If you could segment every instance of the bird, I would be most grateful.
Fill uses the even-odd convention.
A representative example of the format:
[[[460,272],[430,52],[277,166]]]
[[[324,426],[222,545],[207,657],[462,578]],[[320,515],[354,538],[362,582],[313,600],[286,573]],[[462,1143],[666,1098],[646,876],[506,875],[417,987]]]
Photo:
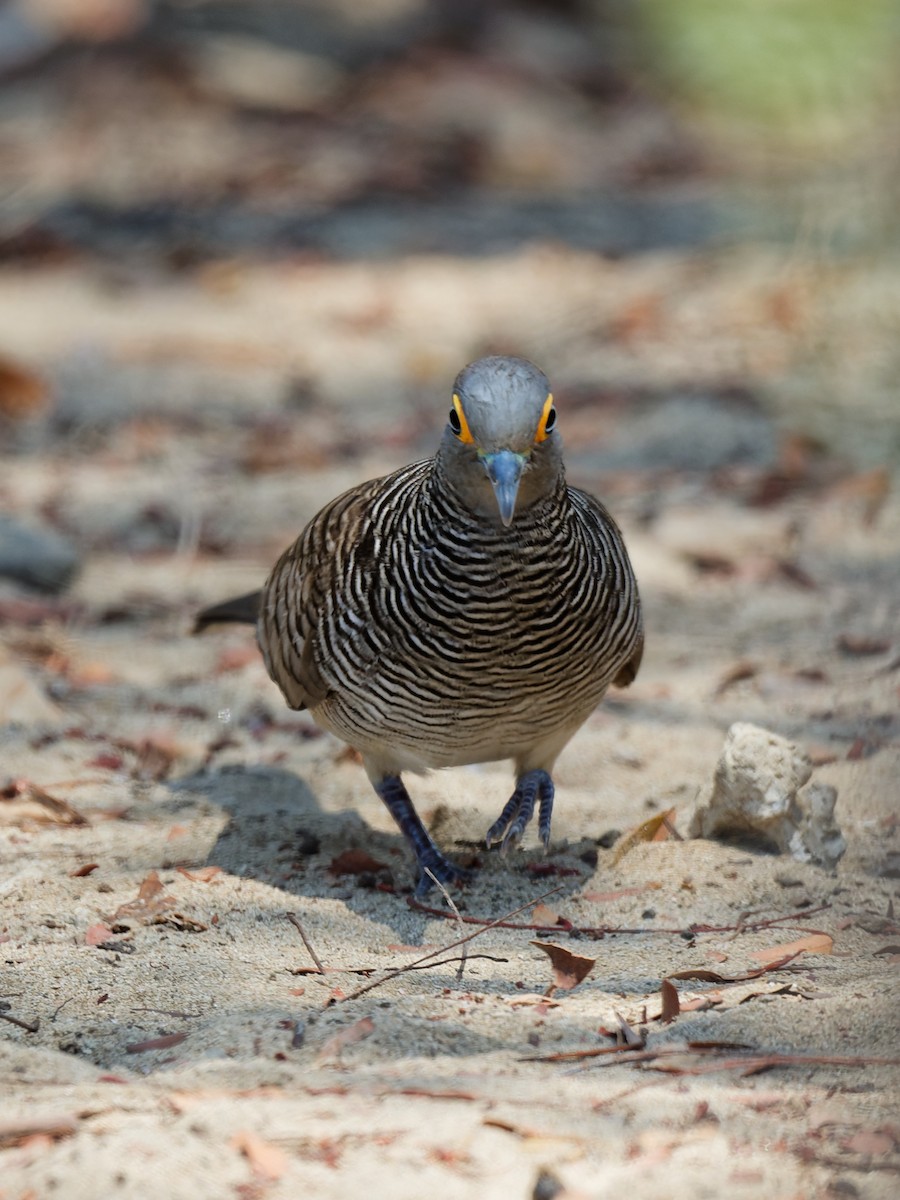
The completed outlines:
[[[515,788],[484,840],[506,853],[520,842],[537,808],[539,840],[549,849],[555,788],[552,773],[559,754],[613,685],[624,688],[635,679],[643,654],[644,630],[637,583],[620,530],[602,502],[566,482],[556,404],[546,375],[526,358],[495,355],[465,365],[454,382],[448,419],[434,456],[351,488],[324,506],[277,561],[262,590],[208,608],[196,615],[195,630],[227,620],[254,623],[265,666],[291,709],[307,709],[316,723],[356,749],[375,790],[416,856],[418,898],[433,886],[465,883],[472,875],[438,849],[416,810],[402,776],[469,764],[513,760]]]

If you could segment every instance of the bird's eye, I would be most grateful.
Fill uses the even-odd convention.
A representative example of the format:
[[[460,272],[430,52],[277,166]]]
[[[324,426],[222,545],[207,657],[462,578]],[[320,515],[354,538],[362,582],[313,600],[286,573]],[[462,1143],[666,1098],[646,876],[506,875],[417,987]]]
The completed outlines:
[[[454,393],[453,398],[453,407],[449,414],[449,423],[451,429],[463,444],[474,444],[474,439],[470,430],[458,395]]]
[[[556,410],[554,406],[552,394],[549,394],[546,399],[541,417],[535,437],[535,443],[542,443],[555,427],[556,419]]]

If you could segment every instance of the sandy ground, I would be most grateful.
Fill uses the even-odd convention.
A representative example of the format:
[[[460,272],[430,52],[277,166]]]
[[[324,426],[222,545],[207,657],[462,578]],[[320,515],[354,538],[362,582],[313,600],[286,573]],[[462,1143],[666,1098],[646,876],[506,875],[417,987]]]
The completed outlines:
[[[576,477],[603,494],[621,518],[647,604],[648,654],[636,685],[609,698],[560,759],[553,850],[545,860],[532,841],[506,860],[477,848],[511,783],[503,764],[413,780],[413,793],[443,846],[478,863],[476,881],[455,897],[462,914],[493,920],[555,888],[541,935],[597,961],[584,983],[546,998],[552,968],[530,928],[495,928],[474,939],[461,980],[455,963],[404,973],[354,1000],[354,989],[461,936],[457,922],[410,908],[407,852],[352,756],[281,705],[245,630],[189,637],[190,613],[203,603],[254,585],[282,546],[328,494],[426,450],[444,416],[439,367],[393,391],[404,356],[367,368],[392,340],[363,322],[378,267],[339,317],[323,302],[312,322],[330,342],[277,331],[249,313],[266,283],[274,310],[302,307],[303,278],[272,269],[226,291],[181,295],[201,339],[158,365],[150,348],[187,338],[177,298],[165,283],[134,294],[127,325],[146,339],[138,361],[119,314],[105,312],[101,286],[58,272],[1,282],[16,339],[61,379],[77,422],[60,434],[31,427],[32,446],[7,460],[4,488],[15,509],[57,514],[85,551],[83,571],[63,601],[32,599],[44,621],[6,619],[6,656],[21,688],[4,713],[3,776],[27,782],[2,803],[2,1011],[1,1040],[0,1196],[41,1196],[342,1196],[363,1185],[377,1195],[530,1196],[542,1171],[584,1196],[891,1196],[897,1184],[896,1067],[868,1062],[896,1054],[898,720],[896,659],[899,499],[831,446],[813,450],[784,494],[763,505],[747,502],[794,445],[777,405],[670,399],[647,390],[622,402],[600,388],[588,403],[573,383],[591,384],[589,340],[575,337],[560,391],[560,421]],[[815,779],[835,785],[848,851],[835,871],[710,841],[666,839],[618,854],[612,837],[673,806],[683,834],[733,720],[750,720],[802,743],[815,761]],[[476,268],[550,287],[564,310],[596,274],[675,280],[683,261],[612,265],[546,251]],[[747,1076],[728,1048],[630,1063],[603,1057],[537,1062],[542,1056],[607,1047],[623,1021],[656,1049],[712,1041],[810,1058]],[[693,967],[736,977],[761,966],[754,953],[805,937],[811,929],[832,935],[833,954],[802,954],[784,967],[735,984],[681,980],[681,1016],[660,1021],[662,978]],[[394,278],[396,312],[417,313],[411,296],[466,289],[475,265],[409,261]],[[247,357],[219,393],[202,345],[204,314],[241,324]],[[296,344],[311,345],[357,374],[329,376],[307,363],[308,394],[283,385]],[[36,823],[21,814],[29,784],[71,804],[84,824]],[[755,326],[742,338],[706,337],[706,355],[752,354]],[[331,864],[352,849],[380,862],[361,875],[336,874]],[[689,303],[673,283],[660,302],[668,323],[684,324]],[[715,265],[689,304],[720,305]],[[633,375],[660,355],[640,338],[629,349]],[[347,397],[370,369],[373,401],[354,412]],[[484,303],[469,319],[499,341],[504,334]],[[287,912],[295,913],[327,974],[319,976]],[[857,417],[891,437],[877,404]],[[74,354],[91,325],[93,356]],[[750,304],[754,272],[735,286]],[[735,437],[750,447],[733,463]]]
[[[893,1198],[900,1166],[898,1099],[900,544],[900,275],[887,238],[897,221],[890,132],[839,142],[830,165],[814,141],[765,148],[722,117],[717,152],[617,37],[618,5],[438,5],[382,0],[361,23],[354,5],[303,4],[306,21],[287,21],[292,5],[86,5],[75,47],[65,44],[75,6],[23,3],[3,13],[34,14],[55,52],[6,46],[0,95],[0,508],[65,535],[82,561],[76,580],[58,597],[0,581],[0,1200],[131,1198],[457,1197],[461,1198]],[[559,759],[553,848],[488,855],[480,841],[510,792],[504,763],[410,780],[417,804],[443,848],[477,868],[472,884],[424,910],[411,905],[410,857],[352,754],[283,706],[245,629],[189,636],[193,612],[254,586],[322,503],[345,487],[432,452],[457,369],[484,352],[526,353],[552,377],[571,480],[599,494],[621,522],[645,599],[648,653],[635,685],[608,698]],[[818,782],[835,786],[847,851],[835,869],[687,836],[694,805],[707,794],[727,730],[749,720],[804,747]],[[539,940],[594,961],[578,987],[554,990],[554,967]],[[675,837],[649,842],[621,837],[671,809]],[[463,969],[447,946],[474,932]],[[393,972],[430,953],[426,969]]]

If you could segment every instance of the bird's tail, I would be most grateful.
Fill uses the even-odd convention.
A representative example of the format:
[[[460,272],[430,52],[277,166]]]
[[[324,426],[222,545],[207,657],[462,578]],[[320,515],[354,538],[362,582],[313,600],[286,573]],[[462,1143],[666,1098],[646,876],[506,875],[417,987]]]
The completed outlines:
[[[210,625],[218,623],[239,623],[256,624],[259,614],[262,595],[260,590],[230,599],[202,610],[196,615],[193,630],[196,635]]]

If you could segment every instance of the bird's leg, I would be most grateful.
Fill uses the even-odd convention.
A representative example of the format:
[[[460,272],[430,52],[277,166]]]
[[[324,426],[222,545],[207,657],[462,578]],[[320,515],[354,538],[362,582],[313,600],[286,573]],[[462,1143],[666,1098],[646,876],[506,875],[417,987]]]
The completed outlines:
[[[525,772],[518,779],[514,793],[503,809],[500,816],[487,832],[486,842],[489,847],[501,840],[501,853],[505,853],[520,842],[527,825],[534,813],[535,806],[539,803],[539,835],[545,847],[549,845],[554,793],[554,784],[548,772],[538,769]]]
[[[415,893],[421,899],[433,886],[433,882],[426,872],[427,867],[442,884],[465,882],[470,877],[470,873],[452,862],[442,854],[430,836],[415,809],[412,801],[399,775],[387,775],[374,784],[375,789],[413,850],[420,871]]]

